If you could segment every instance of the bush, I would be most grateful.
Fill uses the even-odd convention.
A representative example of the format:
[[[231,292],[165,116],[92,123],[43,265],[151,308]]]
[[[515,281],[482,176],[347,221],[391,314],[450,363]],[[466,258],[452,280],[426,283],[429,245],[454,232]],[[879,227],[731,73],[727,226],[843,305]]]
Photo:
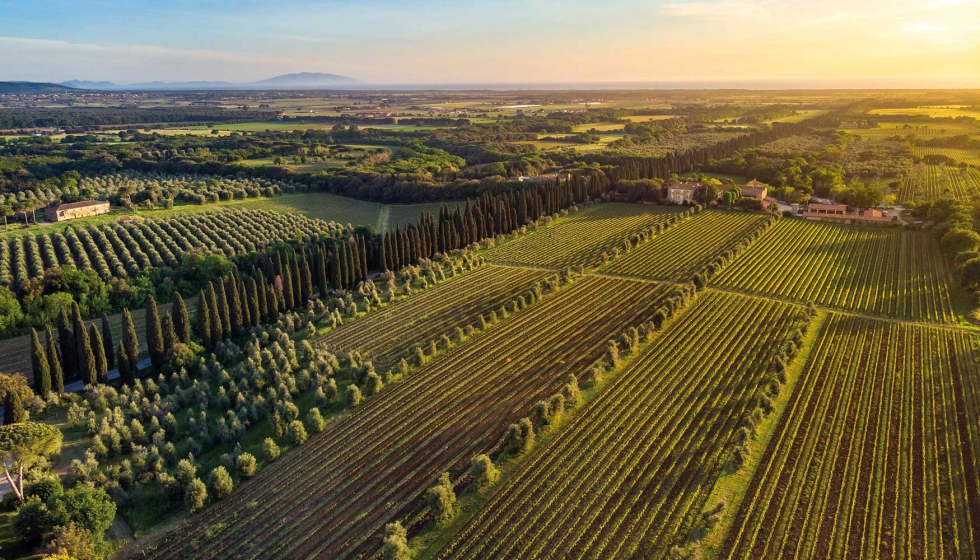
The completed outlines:
[[[257,461],[254,455],[245,451],[236,458],[236,469],[242,478],[250,478],[255,475],[257,468]]]
[[[361,392],[359,388],[355,385],[352,384],[347,387],[346,396],[346,401],[347,405],[353,407],[359,405],[363,401],[363,397]]]
[[[205,506],[208,495],[206,486],[200,479],[194,478],[187,486],[185,494],[185,505],[191,513],[197,512]]]
[[[297,446],[302,445],[307,440],[308,436],[303,423],[298,420],[295,420],[289,424],[288,435],[289,441],[292,445]]]
[[[408,545],[407,532],[400,522],[397,522],[386,525],[385,530],[384,543],[382,549],[382,554],[385,560],[410,560],[411,556],[411,550]]]
[[[53,517],[47,506],[36,497],[32,497],[20,509],[14,522],[14,529],[23,543],[33,546],[40,543],[45,534],[49,532],[53,524]]]
[[[450,519],[453,515],[456,502],[456,497],[452,483],[447,472],[444,472],[440,477],[436,486],[430,488],[427,495],[430,508],[433,510],[437,519]]]
[[[470,473],[474,480],[478,486],[490,486],[496,483],[499,478],[500,474],[490,458],[485,453],[472,457]]]
[[[52,545],[59,555],[74,560],[99,560],[105,556],[100,554],[97,545],[102,542],[100,537],[94,536],[91,532],[70,522],[67,526],[55,527]]]
[[[101,488],[95,488],[83,485],[77,485],[57,499],[53,514],[58,524],[63,525],[73,522],[79,527],[92,533],[96,538],[100,538],[110,526],[116,514],[116,505],[112,498]]]
[[[219,466],[210,472],[209,481],[211,489],[216,499],[221,499],[229,495],[232,491],[234,487],[234,482],[224,466]]]
[[[263,450],[265,455],[269,461],[273,461],[279,458],[281,452],[279,447],[276,443],[272,438],[265,438],[263,445]]]
[[[25,493],[29,496],[37,496],[42,502],[47,503],[52,499],[56,499],[64,494],[64,490],[60,481],[55,478],[46,478],[33,483]]]
[[[310,430],[313,434],[317,434],[323,431],[326,426],[326,421],[323,417],[318,408],[315,407],[310,409],[308,416],[308,422]]]

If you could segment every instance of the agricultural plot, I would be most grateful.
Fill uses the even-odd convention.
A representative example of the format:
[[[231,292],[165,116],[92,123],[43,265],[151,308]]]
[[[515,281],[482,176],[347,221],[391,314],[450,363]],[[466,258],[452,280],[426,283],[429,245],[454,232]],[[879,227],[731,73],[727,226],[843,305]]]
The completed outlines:
[[[700,272],[715,258],[722,255],[730,257],[752,232],[760,232],[768,218],[762,215],[720,211],[706,211],[698,214],[635,248],[628,254],[604,268],[604,272],[655,279],[665,279],[679,281],[687,281]]]
[[[536,402],[558,391],[569,373],[581,374],[604,353],[606,341],[649,318],[674,289],[660,284],[587,276],[433,361],[342,417],[221,502],[178,527],[158,545],[143,547],[147,558],[343,558],[362,553],[376,553],[382,526],[408,512],[425,510],[420,495],[434,483],[441,472],[462,473],[475,453],[489,452],[500,443],[510,423],[529,413]]]
[[[115,278],[126,278],[139,275],[140,271],[151,266],[177,266],[184,251],[198,250],[235,257],[302,234],[308,237],[317,237],[321,234],[339,235],[345,230],[340,225],[297,215],[262,211],[219,211],[175,217],[170,219],[137,221],[124,224],[116,223],[0,239],[0,285],[19,286],[44,275],[45,271],[55,267],[84,269],[93,268],[107,283]]]
[[[658,225],[678,220],[687,212],[687,208],[613,203],[585,210],[581,214],[564,219],[552,226],[544,227],[494,249],[487,254],[488,259],[499,262],[551,266],[556,267],[577,266],[594,267],[603,262],[602,255],[611,251],[631,235]]]
[[[869,140],[881,140],[897,136],[904,137],[911,135],[926,139],[948,137],[963,135],[977,134],[980,130],[977,126],[968,123],[952,122],[935,122],[924,124],[920,121],[908,121],[906,122],[880,122],[878,128],[849,128],[845,130]]]
[[[739,422],[754,409],[756,396],[764,390],[776,357],[806,319],[803,307],[760,299],[708,291],[602,392],[507,482],[437,557],[441,558],[643,558],[663,556],[686,531],[690,512],[700,512],[717,475],[732,456]]]
[[[520,296],[529,298],[533,284],[546,278],[550,273],[540,269],[503,267],[489,264],[438,285],[404,301],[397,303],[353,323],[336,328],[318,340],[323,346],[335,352],[357,351],[381,368],[389,367],[408,354],[418,344],[426,344],[444,334],[452,336],[455,328],[478,324],[480,316],[486,316]]]
[[[903,319],[948,323],[956,321],[950,293],[951,274],[934,238],[924,233],[878,228],[869,228],[794,220],[781,220],[728,265],[712,282],[718,286],[757,294],[777,296],[857,312],[864,312]]]
[[[930,147],[914,146],[911,151],[918,157],[925,157],[929,155],[938,155],[947,157],[955,161],[980,166],[980,151],[976,150],[948,148],[936,148]]]
[[[830,316],[789,403],[725,541],[721,556],[740,558],[975,558],[980,554],[980,496],[978,492],[977,458],[980,442],[976,427],[980,392],[973,337],[959,332],[852,317]]]
[[[955,166],[919,164],[913,168],[911,176],[904,178],[901,191],[897,193],[899,202],[912,201],[932,201],[942,198],[956,198],[962,200],[969,200],[974,197],[980,195],[980,183],[976,169],[965,169]]]

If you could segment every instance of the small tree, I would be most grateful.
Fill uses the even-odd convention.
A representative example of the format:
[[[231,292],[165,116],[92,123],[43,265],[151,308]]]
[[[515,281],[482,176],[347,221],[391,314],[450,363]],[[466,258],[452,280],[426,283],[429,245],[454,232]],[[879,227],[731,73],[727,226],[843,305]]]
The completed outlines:
[[[156,373],[160,371],[165,359],[165,350],[161,324],[157,305],[155,300],[152,296],[148,296],[146,304],[146,313],[145,317],[146,335],[146,340],[153,369]]]
[[[20,395],[15,391],[7,391],[4,409],[4,425],[12,425],[26,422],[28,417],[23,405]]]
[[[128,309],[124,309],[122,318],[123,324],[123,343],[126,351],[125,354],[129,362],[126,369],[129,374],[128,378],[123,378],[123,382],[129,384],[133,382],[139,371],[139,344],[135,327],[133,323],[132,317]],[[122,372],[122,367],[119,371]]]
[[[382,554],[385,560],[411,560],[411,550],[408,544],[407,532],[400,522],[395,523],[387,524],[385,530],[384,543],[382,549]]]
[[[33,422],[0,425],[0,453],[2,457],[4,474],[14,493],[21,502],[25,501],[23,486],[24,472],[30,469],[42,459],[60,452],[62,441],[61,431],[50,425]],[[13,468],[17,475],[17,480],[11,475],[9,467]]]
[[[508,434],[508,448],[511,453],[518,455],[525,453],[534,445],[535,435],[532,421],[526,417],[521,419],[517,423],[509,425]]]
[[[172,307],[173,313],[173,319],[174,331],[178,342],[186,345],[190,343],[190,322],[188,312],[184,301],[179,292],[175,294]]]
[[[470,473],[474,480],[478,486],[490,486],[496,483],[499,478],[500,474],[490,458],[485,454],[480,454],[473,457],[471,461],[471,466]]]
[[[288,433],[289,441],[292,445],[297,446],[301,445],[306,442],[308,435],[302,422],[298,420],[294,420],[289,425]]]
[[[312,433],[317,434],[323,431],[326,426],[326,421],[323,417],[318,408],[314,407],[310,409],[308,416],[308,424]]]
[[[234,483],[230,475],[224,466],[219,466],[210,472],[209,482],[212,492],[216,499],[222,499],[230,494],[234,487]]]
[[[236,458],[236,469],[242,478],[250,478],[255,475],[257,468],[257,461],[254,455],[245,451]]]
[[[98,537],[102,536],[112,523],[116,513],[116,505],[113,499],[101,488],[97,488],[85,485],[77,485],[57,499],[52,514],[59,524],[65,525],[72,523]]]
[[[95,324],[91,324],[89,330],[89,335],[94,361],[96,377],[99,382],[104,383],[108,381],[108,361],[100,331],[96,328]]]
[[[45,560],[55,558],[66,558],[74,560],[100,560],[104,556],[99,553],[97,544],[102,540],[91,532],[73,523],[69,523],[65,526],[57,526],[54,531],[52,546],[60,556],[48,556]]]
[[[281,452],[279,447],[276,443],[272,438],[266,438],[263,443],[263,450],[268,460],[273,461],[279,458]]]
[[[447,472],[443,472],[439,478],[437,485],[429,489],[427,496],[429,505],[434,512],[437,519],[450,519],[453,515],[456,502],[456,497],[452,483]]]
[[[194,478],[187,486],[185,493],[185,505],[190,512],[194,513],[202,509],[206,503],[208,495],[207,488],[203,482],[199,478]]]
[[[64,393],[64,375],[52,328],[49,323],[46,330],[46,352],[49,363],[49,369],[52,382],[52,390],[59,394]]]
[[[359,388],[354,384],[350,384],[347,388],[346,395],[346,402],[348,406],[354,407],[358,405],[363,401],[363,397],[361,392]]]
[[[107,370],[111,370],[116,368],[115,359],[114,360],[115,343],[108,316],[103,313],[101,320],[101,334],[105,356],[107,363]]]

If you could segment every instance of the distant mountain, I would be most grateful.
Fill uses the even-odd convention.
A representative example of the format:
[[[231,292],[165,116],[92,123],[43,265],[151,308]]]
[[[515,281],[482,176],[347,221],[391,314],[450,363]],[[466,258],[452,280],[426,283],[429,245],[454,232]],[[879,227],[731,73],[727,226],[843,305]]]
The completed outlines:
[[[100,90],[214,90],[231,89],[304,89],[327,88],[339,85],[347,85],[359,83],[356,79],[334,74],[302,72],[282,75],[256,82],[242,83],[215,81],[165,82],[158,81],[128,84],[118,84],[106,81],[89,81],[76,79],[60,84],[62,86],[85,89]]]
[[[249,85],[272,87],[274,88],[283,87],[296,87],[303,88],[327,86],[341,84],[349,84],[358,83],[358,80],[340,75],[326,73],[322,73],[300,72],[302,73],[290,73],[259,81]]]
[[[112,89],[120,86],[108,81],[97,81],[99,82],[75,79],[69,81],[63,82],[59,85],[71,88],[86,89]]]
[[[16,82],[0,82],[0,94],[51,93],[63,93],[71,91],[71,88],[66,86],[52,83],[28,82],[14,81]]]

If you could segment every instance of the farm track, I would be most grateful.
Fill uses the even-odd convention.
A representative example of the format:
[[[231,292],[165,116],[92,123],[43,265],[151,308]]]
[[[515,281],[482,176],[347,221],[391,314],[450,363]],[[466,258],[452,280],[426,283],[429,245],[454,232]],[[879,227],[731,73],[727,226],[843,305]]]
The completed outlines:
[[[978,377],[972,337],[935,328],[833,315],[827,321],[786,410],[725,541],[720,556],[733,558],[822,557],[847,558],[892,558],[896,557],[959,558],[978,556],[976,451],[979,436],[969,423],[977,418]]]
[[[640,553],[662,555],[674,542],[689,513],[702,506],[731,446],[739,419],[749,411],[774,358],[802,317],[802,307],[758,299],[708,292],[631,363],[624,372],[527,463],[456,536],[437,558],[621,558]]]
[[[377,361],[375,366],[388,367],[409,354],[416,346],[437,338],[443,334],[452,336],[455,327],[463,327],[477,323],[480,318],[521,296],[530,296],[532,285],[547,278],[551,273],[545,270],[530,268],[507,268],[486,263],[473,271],[450,279],[409,298],[382,309],[352,323],[335,328],[316,341],[334,352],[359,351],[365,358]]]
[[[347,557],[361,549],[376,550],[377,543],[365,544],[436,479],[441,471],[461,472],[473,454],[488,450],[504,433],[508,424],[529,412],[534,403],[559,389],[568,373],[581,373],[602,354],[606,340],[652,315],[672,289],[654,284],[587,277],[434,361],[345,416],[225,500],[213,506],[156,548],[144,550],[149,557],[168,558],[176,554],[186,558]]]

